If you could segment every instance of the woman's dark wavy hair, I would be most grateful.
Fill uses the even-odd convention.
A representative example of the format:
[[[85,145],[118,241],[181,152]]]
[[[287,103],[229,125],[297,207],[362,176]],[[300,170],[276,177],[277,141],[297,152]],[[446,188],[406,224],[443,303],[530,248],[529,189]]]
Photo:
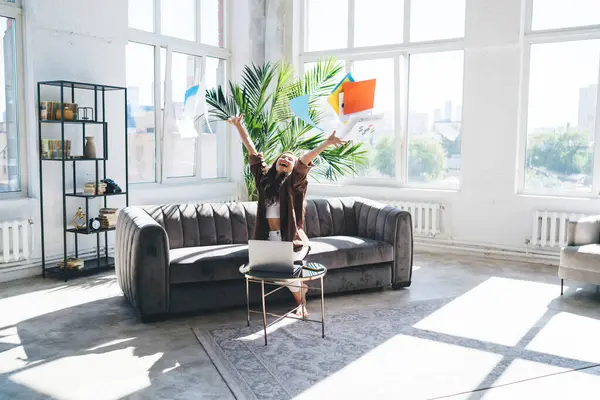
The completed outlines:
[[[280,174],[278,175],[276,170],[277,162],[283,154],[293,154],[288,152],[284,152],[278,156],[261,180],[259,189],[264,197],[266,206],[268,206],[272,204],[278,200],[279,196],[279,191],[282,186],[288,177],[289,173]]]

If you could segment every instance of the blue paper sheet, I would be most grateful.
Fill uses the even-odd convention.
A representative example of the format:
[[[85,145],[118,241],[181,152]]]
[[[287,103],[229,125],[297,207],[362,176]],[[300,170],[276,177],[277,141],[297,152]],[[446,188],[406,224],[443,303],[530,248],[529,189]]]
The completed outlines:
[[[315,124],[310,117],[309,112],[309,95],[305,95],[290,100],[290,107],[293,113],[299,118],[308,124],[324,133],[324,130]]]

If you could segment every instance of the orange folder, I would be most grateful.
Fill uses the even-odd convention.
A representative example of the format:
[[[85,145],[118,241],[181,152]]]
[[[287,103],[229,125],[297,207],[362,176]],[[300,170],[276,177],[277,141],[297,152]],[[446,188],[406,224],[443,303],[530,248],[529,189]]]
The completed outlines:
[[[374,100],[376,83],[376,79],[353,82],[343,82],[344,102],[344,114],[349,114],[372,109],[374,106]]]

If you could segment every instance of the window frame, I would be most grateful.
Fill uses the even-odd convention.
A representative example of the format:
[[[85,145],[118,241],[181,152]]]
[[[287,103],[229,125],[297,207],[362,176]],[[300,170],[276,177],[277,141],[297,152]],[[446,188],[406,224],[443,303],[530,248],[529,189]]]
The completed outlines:
[[[522,52],[521,66],[518,132],[517,163],[515,184],[515,192],[521,195],[555,197],[588,198],[600,198],[600,64],[599,62],[596,119],[594,138],[592,180],[592,186],[589,192],[585,193],[576,190],[556,189],[541,191],[526,190],[525,186],[528,116],[530,79],[531,51],[533,45],[583,41],[588,40],[600,39],[600,25],[587,25],[574,27],[538,30],[532,30],[533,14],[533,0],[525,0],[525,9],[522,27],[521,42]]]
[[[408,137],[407,133],[409,114],[408,110],[409,102],[409,84],[410,56],[414,54],[437,53],[452,51],[462,51],[464,64],[465,50],[465,42],[464,37],[414,42],[410,42],[411,14],[411,2],[416,0],[404,0],[403,27],[403,39],[402,43],[371,46],[354,47],[354,22],[355,0],[348,0],[348,43],[346,48],[314,51],[305,51],[308,39],[307,0],[300,0],[300,20],[297,33],[300,39],[297,43],[299,51],[296,67],[297,71],[305,71],[304,64],[316,61],[320,58],[324,58],[332,56],[345,64],[345,72],[352,71],[353,61],[361,61],[383,59],[392,59],[394,63],[394,117],[395,143],[397,143],[395,154],[395,178],[347,177],[342,179],[337,183],[365,186],[406,187],[405,188],[455,192],[460,190],[461,182],[455,187],[449,188],[434,184],[410,183],[408,179]],[[464,75],[465,68],[463,68],[462,84],[464,97]],[[464,115],[464,108],[461,115]]]
[[[15,2],[4,1],[0,2],[0,16],[14,19],[16,24],[15,37],[15,45],[16,49],[15,60],[15,66],[17,81],[17,87],[16,91],[17,101],[17,115],[19,146],[19,190],[11,192],[0,192],[0,200],[11,199],[27,198],[32,191],[29,185],[30,181],[29,176],[29,159],[36,159],[36,154],[37,145],[33,146],[28,139],[28,132],[25,114],[25,84],[24,58],[23,17],[23,13],[21,4],[21,0],[15,0]],[[31,154],[28,153],[31,148]]]
[[[226,150],[226,172],[224,177],[212,178],[202,178],[200,140],[196,140],[196,157],[195,176],[183,177],[168,177],[165,160],[167,147],[167,141],[163,127],[163,119],[164,105],[171,101],[168,95],[171,86],[167,74],[170,69],[168,63],[173,51],[202,58],[202,64],[205,65],[207,57],[221,59],[226,62],[225,72],[227,81],[231,75],[231,52],[229,47],[230,29],[230,0],[223,0],[224,12],[223,25],[223,39],[224,47],[212,46],[201,43],[201,0],[196,0],[196,41],[191,41],[161,34],[161,10],[162,0],[154,0],[154,33],[129,27],[128,42],[152,46],[154,51],[154,83],[155,137],[155,180],[151,182],[129,182],[135,185],[174,185],[196,183],[222,183],[230,181],[231,136],[229,127],[225,130],[226,138],[225,142]],[[165,49],[165,86],[164,90],[165,104],[161,103],[161,76],[162,72],[161,59],[161,49]],[[224,89],[228,87],[225,81]]]

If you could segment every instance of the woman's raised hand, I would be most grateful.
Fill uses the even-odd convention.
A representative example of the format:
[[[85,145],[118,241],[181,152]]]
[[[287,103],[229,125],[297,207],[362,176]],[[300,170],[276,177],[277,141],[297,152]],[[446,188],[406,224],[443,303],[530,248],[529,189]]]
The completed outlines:
[[[243,120],[244,114],[240,114],[239,116],[233,116],[228,119],[228,122],[237,127],[241,125]]]
[[[348,140],[342,139],[336,136],[336,131],[332,131],[334,132],[328,137],[326,141],[328,145],[333,145],[336,147],[338,147],[344,145],[348,142]]]

